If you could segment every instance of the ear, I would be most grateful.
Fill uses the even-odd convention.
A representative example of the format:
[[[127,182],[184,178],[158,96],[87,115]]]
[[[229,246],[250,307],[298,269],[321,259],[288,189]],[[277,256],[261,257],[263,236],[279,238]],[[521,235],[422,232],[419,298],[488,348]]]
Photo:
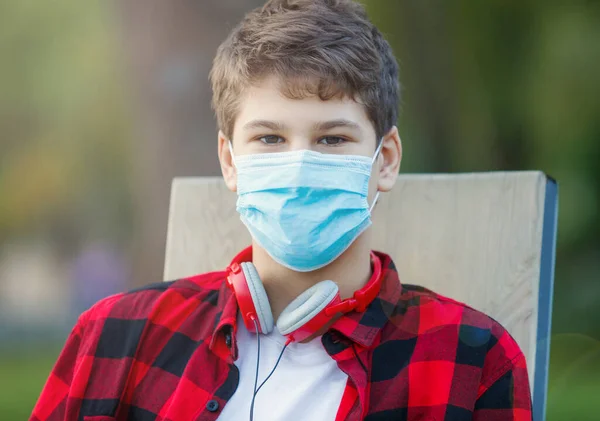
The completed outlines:
[[[397,179],[400,167],[402,156],[402,146],[400,137],[396,125],[381,139],[383,144],[379,155],[377,161],[379,168],[378,190],[382,192],[389,192],[394,185]]]
[[[236,192],[237,190],[237,175],[230,148],[229,147],[229,141],[223,132],[219,130],[218,137],[218,153],[221,169],[223,176],[225,182],[227,186],[231,191]]]

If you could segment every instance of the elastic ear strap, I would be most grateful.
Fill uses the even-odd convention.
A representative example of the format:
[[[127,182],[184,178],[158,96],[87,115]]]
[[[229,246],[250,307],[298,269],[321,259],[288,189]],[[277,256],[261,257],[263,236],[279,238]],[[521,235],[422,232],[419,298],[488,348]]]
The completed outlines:
[[[376,150],[372,160],[372,166],[380,154],[383,144],[383,142],[384,138],[382,137],[379,142],[379,144]],[[380,193],[381,192],[377,191],[374,200],[369,209],[369,213],[373,213],[372,212],[379,198]]]
[[[377,191],[373,202],[370,207],[369,212],[369,213],[373,213],[372,212],[379,198],[381,192]]]
[[[233,152],[233,149],[231,140],[228,140],[228,145],[232,160],[233,165],[237,168],[237,166],[235,160],[235,156]]]
[[[376,150],[372,160],[372,165],[378,157],[383,145],[383,141],[384,139],[383,137],[379,140],[379,144]]]

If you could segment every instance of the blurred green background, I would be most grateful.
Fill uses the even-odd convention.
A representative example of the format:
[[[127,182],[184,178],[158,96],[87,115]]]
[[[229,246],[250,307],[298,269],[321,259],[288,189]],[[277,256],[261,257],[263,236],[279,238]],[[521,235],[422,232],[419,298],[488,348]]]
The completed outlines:
[[[261,1],[212,0],[136,1],[17,0],[0,2],[0,278],[0,420],[26,420],[76,315],[105,295],[161,279],[170,182],[173,176],[218,174],[215,125],[209,105],[210,93],[207,77],[216,46],[243,14]],[[548,420],[600,420],[600,113],[600,2],[577,0],[564,1],[502,0],[409,1],[365,0],[370,15],[391,42],[400,63],[403,100],[399,126],[404,145],[403,172],[452,172],[539,169],[558,179],[560,187],[560,208],[548,409]]]

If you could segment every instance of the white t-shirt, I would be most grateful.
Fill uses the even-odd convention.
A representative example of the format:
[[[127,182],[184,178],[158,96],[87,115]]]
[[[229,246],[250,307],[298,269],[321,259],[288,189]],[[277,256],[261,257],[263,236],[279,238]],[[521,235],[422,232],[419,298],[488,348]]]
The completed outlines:
[[[326,352],[321,342],[320,336],[307,343],[291,343],[285,351],[281,360],[274,373],[257,394],[254,407],[254,420],[259,421],[307,420],[316,421],[334,421],[339,408],[348,377],[339,368],[334,360]],[[237,329],[238,359],[235,363],[240,373],[239,384],[236,391],[224,408],[217,420],[221,421],[233,421],[248,420],[255,379],[257,358],[257,336],[246,329],[242,320],[238,317]],[[260,385],[273,368],[285,344],[285,338],[276,329],[269,335],[260,335],[260,361],[258,385]]]

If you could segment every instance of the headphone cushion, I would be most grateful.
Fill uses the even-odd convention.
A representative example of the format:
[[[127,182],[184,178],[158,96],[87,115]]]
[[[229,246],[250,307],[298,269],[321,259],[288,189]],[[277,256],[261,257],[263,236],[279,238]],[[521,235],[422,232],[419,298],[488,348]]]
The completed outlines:
[[[326,280],[318,283],[304,292],[289,304],[280,315],[277,322],[277,328],[282,335],[287,335],[297,330],[313,318],[325,308],[335,298],[338,293],[338,287],[336,283],[330,280]]]
[[[243,271],[254,305],[258,320],[262,333],[268,334],[273,331],[274,322],[271,307],[266,292],[255,267],[251,262],[245,262],[240,265]]]

